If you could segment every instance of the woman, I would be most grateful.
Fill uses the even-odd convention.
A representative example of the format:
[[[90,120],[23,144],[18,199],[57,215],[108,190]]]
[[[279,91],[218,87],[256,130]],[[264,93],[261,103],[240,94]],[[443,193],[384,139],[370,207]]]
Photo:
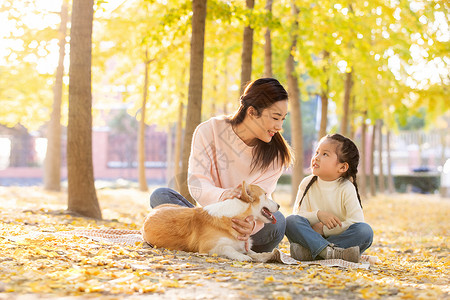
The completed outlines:
[[[288,105],[288,94],[281,84],[274,78],[262,78],[249,83],[240,99],[240,107],[233,116],[227,116],[215,117],[199,125],[194,132],[188,170],[188,185],[191,196],[202,206],[240,196],[240,184],[244,181],[249,184],[255,184],[261,186],[270,196],[274,191],[278,180],[284,170],[291,162],[291,154],[289,146],[279,132],[287,113]],[[233,228],[241,234],[240,239],[246,241],[251,235],[253,243],[252,250],[256,252],[271,252],[284,237],[285,229],[285,219],[281,212],[274,213],[277,220],[276,224],[265,224],[254,221],[252,216],[248,216],[245,220],[234,220]],[[172,203],[190,207],[194,206],[177,192],[167,188],[159,188],[153,192],[150,198],[151,208],[164,203]]]

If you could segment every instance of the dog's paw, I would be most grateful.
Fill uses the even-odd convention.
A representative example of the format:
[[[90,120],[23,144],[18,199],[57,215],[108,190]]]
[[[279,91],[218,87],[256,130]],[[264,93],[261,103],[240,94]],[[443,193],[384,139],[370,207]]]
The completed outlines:
[[[229,254],[226,255],[227,257],[233,260],[244,261],[252,261],[252,258],[250,256],[240,253],[235,253],[231,255]]]
[[[252,259],[253,261],[260,262],[266,262],[270,261],[273,257],[273,253],[271,252],[264,252],[262,253],[249,253],[249,255]]]

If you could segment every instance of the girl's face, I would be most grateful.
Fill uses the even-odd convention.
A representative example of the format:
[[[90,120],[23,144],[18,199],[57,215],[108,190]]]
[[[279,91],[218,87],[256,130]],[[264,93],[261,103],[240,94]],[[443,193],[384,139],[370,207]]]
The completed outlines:
[[[254,145],[255,140],[258,139],[267,143],[271,141],[273,136],[278,132],[282,130],[282,126],[284,121],[287,114],[288,106],[288,101],[286,100],[276,102],[270,106],[263,110],[259,116],[256,110],[251,106],[247,111],[247,115],[243,123],[245,124],[245,137],[243,137],[244,142],[249,145]]]
[[[343,175],[347,171],[348,167],[348,163],[340,163],[338,159],[337,152],[337,142],[334,141],[328,138],[321,140],[313,157],[312,156],[311,165],[312,173],[317,176],[321,179],[327,181],[332,181],[337,179]]]

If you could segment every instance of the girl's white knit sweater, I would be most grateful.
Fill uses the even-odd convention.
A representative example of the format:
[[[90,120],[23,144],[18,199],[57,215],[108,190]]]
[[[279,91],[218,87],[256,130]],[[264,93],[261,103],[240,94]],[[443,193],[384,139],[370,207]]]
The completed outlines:
[[[299,203],[307,185],[312,180],[313,174],[304,178],[300,184],[293,210],[293,213],[307,218],[312,226],[320,221],[317,216],[319,210],[331,213],[338,217],[342,223],[342,227],[338,226],[332,229],[328,229],[325,225],[323,228],[325,237],[339,234],[346,230],[352,224],[360,222],[364,222],[364,217],[363,212],[358,200],[355,186],[349,180],[341,178],[333,181],[324,181],[319,178],[312,184],[304,198],[300,208]]]

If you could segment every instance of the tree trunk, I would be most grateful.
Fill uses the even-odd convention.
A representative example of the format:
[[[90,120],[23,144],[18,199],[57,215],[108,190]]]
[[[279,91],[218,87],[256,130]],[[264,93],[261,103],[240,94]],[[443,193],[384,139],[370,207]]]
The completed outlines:
[[[361,132],[361,151],[360,155],[361,165],[361,174],[358,176],[360,179],[359,189],[361,193],[362,197],[367,197],[367,166],[366,162],[367,152],[366,142],[367,138],[367,126],[365,120],[366,120],[367,112],[364,112],[363,117]]]
[[[295,49],[297,41],[296,30],[299,24],[295,21],[293,32],[291,39],[292,39],[289,55],[286,62],[286,67],[288,88],[288,92],[290,100],[291,110],[291,121],[292,143],[295,159],[292,172],[291,191],[291,206],[294,204],[299,185],[304,176],[303,167],[303,139],[302,128],[301,107],[301,103],[298,79],[298,77],[295,71],[295,62],[292,54]],[[297,16],[299,12],[296,6],[292,3],[292,12],[294,16]]]
[[[267,28],[265,33],[264,58],[264,76],[267,77],[273,77],[272,64],[272,56],[271,37],[271,33],[270,28]],[[265,10],[266,8],[267,13],[271,14],[272,10],[272,8],[273,0],[267,0],[266,3]]]
[[[381,119],[378,119],[377,122],[378,139],[379,161],[379,170],[378,181],[379,189],[380,193],[385,193],[385,182],[383,166],[383,136],[382,132],[383,122]]]
[[[56,70],[55,83],[53,89],[53,106],[47,133],[47,149],[44,164],[44,188],[47,190],[60,191],[61,171],[61,108],[63,88],[64,65],[65,49],[67,32],[68,12],[68,0],[64,0],[62,4],[61,13],[61,22],[59,30],[59,56],[58,65]]]
[[[319,134],[318,138],[320,139],[321,138],[327,134],[327,123],[328,103],[328,98],[327,94],[323,89],[320,97],[321,101],[321,118],[320,125]]]
[[[176,128],[175,152],[174,157],[174,171],[175,185],[175,189],[180,192],[181,190],[181,183],[183,183],[179,180],[183,177],[180,176],[180,164],[181,158],[182,140],[183,122],[184,106],[182,102],[180,101],[178,118]]]
[[[321,118],[318,138],[320,139],[321,138],[327,134],[327,123],[328,105],[329,83],[328,70],[328,66],[329,52],[327,51],[323,51],[322,54],[323,54],[323,58],[324,64],[323,71],[326,77],[325,85],[321,85],[321,92],[320,96],[321,102]]]
[[[96,193],[94,182],[92,154],[92,116],[91,112],[92,106],[91,83],[92,33],[93,17],[93,0],[81,0],[73,2],[71,29],[69,83],[69,107],[67,152],[68,174],[68,210],[85,216],[100,219],[102,216]]]
[[[211,100],[211,110],[210,115],[213,116],[217,115],[217,104],[215,100],[218,99],[220,99],[219,92],[219,73],[218,71],[214,73],[214,81],[211,83],[212,85],[213,92],[211,96],[210,94]],[[217,61],[214,65],[214,70],[219,70],[217,63]]]
[[[167,148],[166,157],[166,182],[171,185],[167,186],[172,189],[175,189],[174,183],[175,185],[175,182],[171,180],[174,178],[174,164],[173,143],[173,133],[174,125],[172,121],[167,127],[167,131],[166,150]]]
[[[349,115],[349,111],[350,101],[351,91],[353,84],[352,75],[352,71],[346,74],[345,87],[345,91],[343,105],[343,113],[341,121],[341,134],[345,136],[349,135],[348,134],[348,129],[349,123],[348,125]]]
[[[184,146],[182,160],[182,172],[184,181],[181,185],[181,194],[189,200],[190,202],[195,203],[195,201],[189,194],[187,183],[187,177],[188,165],[191,147],[192,135],[196,127],[200,124],[201,120],[202,90],[203,73],[204,53],[205,25],[207,0],[193,0],[192,6],[193,8],[191,45],[190,72],[190,76],[188,96],[187,114],[186,119],[186,126],[184,140]]]
[[[223,74],[223,95],[225,99],[229,99],[229,82],[228,78],[229,78],[228,72],[227,70],[228,60],[229,59],[225,58]],[[224,115],[228,115],[228,101],[224,101],[222,109],[223,109],[223,113]]]
[[[148,80],[149,68],[150,62],[148,58],[148,51],[146,48],[145,52],[144,71],[144,82],[143,95],[141,109],[141,118],[139,124],[138,149],[138,162],[139,190],[144,192],[148,192],[148,188],[145,171],[146,170],[145,163],[145,135],[146,125],[145,121],[146,115],[146,106],[148,95]]]
[[[241,77],[241,87],[240,94],[243,94],[246,84],[251,81],[252,65],[253,31],[250,24],[244,28],[243,39],[242,56]],[[254,0],[246,0],[246,7],[251,10],[253,9],[254,5]]]
[[[376,185],[374,173],[374,160],[375,142],[376,128],[376,124],[373,124],[372,127],[371,138],[370,157],[370,170],[369,168],[370,176],[370,191],[372,196],[376,196]]]
[[[288,67],[288,65],[294,65],[294,60],[291,54],[288,58],[287,67],[288,77],[288,92],[290,96],[291,114],[292,145],[295,158],[292,173],[292,180],[291,184],[292,188],[291,195],[291,206],[294,204],[299,185],[304,176],[303,165],[303,142],[301,110],[301,102],[299,92],[297,75],[291,71],[291,67]]]
[[[442,166],[442,171],[444,168],[444,164],[445,166],[446,160],[445,151],[447,146],[447,142],[446,137],[448,133],[448,129],[442,129],[440,132],[441,152],[441,156],[440,161],[441,161],[440,165]],[[441,197],[445,197],[447,193],[447,190],[448,188],[441,184],[440,185],[440,193]]]
[[[350,128],[349,137],[353,140],[355,140],[356,136],[356,132],[355,127],[356,127],[355,123],[355,119],[353,116],[357,114],[356,110],[355,112],[355,103],[356,101],[355,96],[350,97],[352,98],[350,114],[351,121],[349,122],[350,124]]]
[[[391,133],[389,129],[387,131],[386,141],[387,155],[387,163],[388,183],[388,190],[390,194],[394,193],[395,189],[394,190],[394,185],[392,173],[392,167],[391,154],[390,139]]]

